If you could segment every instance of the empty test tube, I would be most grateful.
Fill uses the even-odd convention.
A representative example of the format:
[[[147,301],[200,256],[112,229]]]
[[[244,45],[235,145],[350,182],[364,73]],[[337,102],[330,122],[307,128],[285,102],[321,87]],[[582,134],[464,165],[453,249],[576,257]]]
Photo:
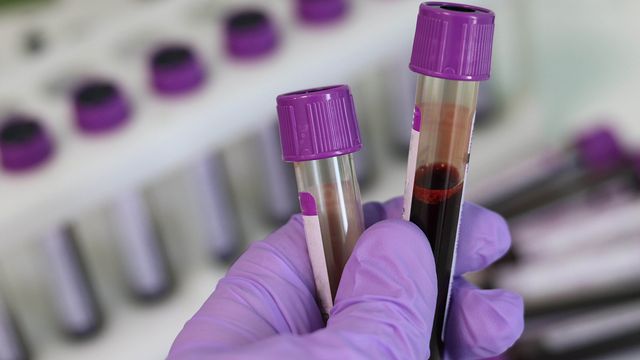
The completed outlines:
[[[364,224],[359,187],[356,176],[353,154],[362,148],[353,99],[347,86],[342,85],[300,91],[278,96],[277,103],[283,159],[294,164],[308,250],[316,284],[318,300],[324,317],[328,317],[336,293],[343,268],[364,228]]]
[[[437,2],[427,2],[420,5],[410,65],[410,69],[418,74],[418,83],[410,143],[403,217],[419,226],[427,236],[434,254],[438,284],[438,293],[430,346],[431,360],[444,358],[444,337],[456,251],[459,223],[463,199],[463,191],[468,165],[479,83],[489,78],[490,73],[494,15],[490,10],[474,6]]]
[[[162,246],[151,220],[149,210],[141,195],[130,190],[117,196],[109,215],[116,239],[116,243],[122,259],[128,285],[133,295],[142,300],[149,300],[156,299],[167,293],[172,284],[169,266]],[[130,118],[131,107],[120,88],[110,81],[103,79],[84,80],[73,92],[72,101],[76,128],[84,134],[93,135],[105,135],[123,126]]]

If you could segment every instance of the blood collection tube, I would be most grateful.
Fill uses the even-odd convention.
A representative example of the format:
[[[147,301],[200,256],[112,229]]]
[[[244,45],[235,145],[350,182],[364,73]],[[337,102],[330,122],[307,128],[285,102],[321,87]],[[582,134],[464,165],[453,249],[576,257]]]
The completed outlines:
[[[323,316],[328,317],[343,269],[359,237],[364,229],[364,223],[359,188],[356,175],[353,154],[362,147],[353,99],[347,86],[341,85],[300,91],[278,96],[277,103],[283,159],[294,164],[298,186],[300,205],[303,217],[306,240],[317,291],[317,295]]]
[[[490,73],[494,15],[490,10],[473,6],[440,2],[427,2],[420,5],[410,65],[410,69],[419,75],[409,153],[403,217],[419,226],[426,234],[434,254],[438,281],[438,293],[431,342],[431,359],[441,359],[444,355],[443,345],[453,270],[455,266],[455,256],[464,185],[468,164],[479,82],[489,78]]]
[[[281,156],[276,119],[269,118],[270,124],[262,128],[259,132],[257,141],[258,157],[262,160],[260,164],[263,175],[262,190],[265,213],[275,222],[285,222],[297,209],[297,204],[295,200],[295,175],[292,168],[281,161]],[[236,61],[254,64],[276,52],[280,40],[279,33],[271,17],[264,11],[259,8],[247,8],[230,13],[225,20],[225,50],[229,58]]]
[[[46,268],[53,300],[56,304],[57,315],[62,327],[69,335],[81,337],[95,332],[100,326],[102,318],[94,293],[86,272],[77,243],[68,232],[56,227],[47,233],[43,238],[42,246],[48,263]],[[42,124],[35,119],[25,115],[13,115],[3,122],[0,131],[0,152],[3,168],[10,172],[22,172],[34,169],[43,164],[53,156],[54,148],[52,139]]]
[[[611,129],[604,127],[597,127],[582,133],[565,149],[546,151],[524,160],[519,164],[491,177],[492,181],[474,186],[474,192],[482,196],[477,201],[508,218],[512,218],[561,199],[565,199],[598,186],[613,177],[632,178],[633,169],[628,164],[626,155]]]
[[[161,243],[155,231],[151,222],[149,211],[141,195],[130,190],[117,196],[115,201],[110,211],[110,218],[116,238],[116,243],[124,263],[127,281],[132,292],[138,299],[149,300],[156,299],[167,293],[172,284],[169,266]],[[118,87],[110,81],[101,79],[94,79],[85,81],[74,90],[72,98],[74,117],[76,126],[83,134],[102,135],[112,132],[125,124],[129,119],[131,108],[124,95]]]
[[[204,239],[205,245],[214,258],[225,261],[233,259],[240,248],[241,242],[241,235],[236,211],[230,193],[225,165],[220,159],[222,154],[214,154],[213,156],[205,155],[196,161],[190,172],[193,178],[193,185],[197,194],[198,205],[204,224]],[[184,44],[173,44],[160,46],[150,56],[150,73],[152,86],[157,94],[166,98],[170,96],[178,97],[190,94],[201,88],[206,78],[205,69],[194,51],[188,46]]]
[[[25,360],[30,358],[22,335],[17,326],[15,319],[6,305],[3,300],[2,294],[0,292],[0,359],[7,360]]]

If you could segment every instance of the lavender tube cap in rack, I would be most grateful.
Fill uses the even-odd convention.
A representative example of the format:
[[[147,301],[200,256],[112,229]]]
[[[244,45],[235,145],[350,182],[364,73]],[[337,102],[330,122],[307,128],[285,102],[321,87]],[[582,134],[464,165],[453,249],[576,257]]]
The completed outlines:
[[[180,44],[174,44],[172,45],[165,45],[156,49],[151,55],[150,60],[151,83],[156,92],[163,95],[178,95],[187,93],[199,88],[205,78],[205,71],[201,63],[194,52],[188,46]]]
[[[279,39],[277,30],[275,25],[266,13],[258,9],[248,9],[235,12],[231,14],[227,17],[225,22],[226,50],[229,55],[237,59],[245,59],[261,57],[270,53],[277,47]]]
[[[297,0],[297,13],[298,17],[302,22],[310,24],[321,24],[333,22],[343,18],[347,12],[349,7],[349,3],[348,0]]]
[[[420,5],[415,34],[410,64],[410,70],[424,75],[451,80],[476,81],[489,80],[490,74],[495,14],[490,10],[475,6],[443,2],[427,2]]]
[[[283,161],[292,162],[307,161],[328,158],[355,152],[361,149],[362,145],[353,98],[347,85],[338,85],[327,87],[309,89],[281,95],[277,97],[277,109],[283,157]]]
[[[3,121],[0,127],[0,158],[3,168],[8,171],[13,171],[17,172],[31,169],[45,162],[52,154],[54,149],[53,142],[43,125],[36,120],[27,116],[21,115],[14,115]]]
[[[107,132],[117,128],[124,124],[129,117],[130,109],[129,105],[123,94],[117,86],[109,81],[101,80],[92,80],[85,82],[76,89],[73,94],[73,106],[76,125],[82,132],[94,134]]]
[[[624,150],[612,130],[606,127],[598,127],[581,134],[576,140],[574,145],[582,162],[586,167],[594,172],[606,172],[616,168],[627,158]]]

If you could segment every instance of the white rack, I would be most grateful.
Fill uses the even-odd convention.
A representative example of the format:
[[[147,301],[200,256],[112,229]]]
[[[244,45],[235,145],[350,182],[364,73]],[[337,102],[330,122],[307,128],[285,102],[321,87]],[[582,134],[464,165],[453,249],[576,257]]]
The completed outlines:
[[[211,80],[199,93],[168,106],[157,99],[136,107],[137,115],[131,124],[118,133],[98,139],[84,138],[73,133],[68,119],[62,118],[66,111],[60,111],[57,119],[53,119],[64,136],[55,157],[43,167],[27,174],[16,175],[0,173],[0,251],[19,239],[35,236],[54,224],[71,219],[87,209],[100,203],[124,189],[139,186],[153,178],[177,167],[207,150],[255,129],[269,118],[264,115],[273,112],[275,96],[279,93],[297,88],[342,81],[358,70],[377,63],[403,50],[405,43],[397,40],[411,33],[415,20],[416,2],[384,2],[356,1],[350,20],[329,29],[302,29],[289,32],[278,54],[256,66],[249,64],[207,63],[213,71]],[[23,83],[40,83],[44,73],[71,61],[60,54],[49,59],[33,72],[20,74]],[[96,44],[110,43],[114,38],[95,39],[74,51],[91,55],[94,59],[107,53]],[[5,83],[5,93],[18,94],[24,89],[15,78]],[[167,7],[157,11],[158,21],[169,11],[177,10]],[[151,12],[145,22],[152,22],[155,13]],[[40,110],[46,118],[48,108]],[[24,103],[37,103],[33,100]]]

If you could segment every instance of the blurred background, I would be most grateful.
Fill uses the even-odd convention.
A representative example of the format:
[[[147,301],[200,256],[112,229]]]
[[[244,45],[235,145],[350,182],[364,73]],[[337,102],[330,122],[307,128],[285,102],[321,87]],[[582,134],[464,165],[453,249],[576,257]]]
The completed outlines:
[[[419,1],[405,0],[269,0],[0,0],[0,337],[0,359],[162,359],[185,321],[199,308],[233,260],[251,241],[260,240],[298,210],[292,167],[281,162],[275,110],[275,95],[293,90],[337,83],[350,83],[356,102],[366,150],[357,155],[358,176],[365,202],[402,195],[416,77],[407,68]],[[559,1],[490,0],[469,2],[490,8],[496,13],[492,78],[481,86],[466,197],[501,213],[510,223],[514,246],[497,265],[469,277],[480,286],[509,288],[525,297],[527,323],[524,337],[503,357],[513,359],[640,359],[640,114],[637,97],[640,78],[639,2],[635,1]]]

